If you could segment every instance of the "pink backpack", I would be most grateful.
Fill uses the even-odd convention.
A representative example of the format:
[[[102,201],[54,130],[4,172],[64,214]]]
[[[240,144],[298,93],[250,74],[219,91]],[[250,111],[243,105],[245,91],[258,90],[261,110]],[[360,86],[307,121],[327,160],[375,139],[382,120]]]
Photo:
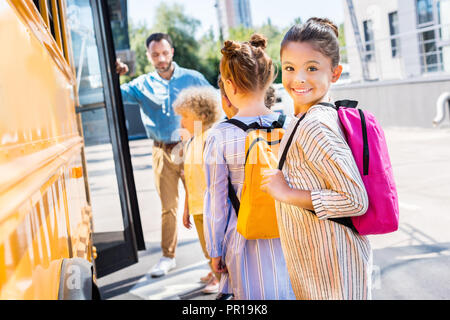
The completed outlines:
[[[384,132],[372,113],[356,108],[358,102],[350,100],[343,100],[341,101],[336,101],[334,108],[337,108],[339,118],[345,133],[347,142],[352,152],[360,173],[368,195],[369,201],[369,206],[367,212],[363,215],[351,218],[352,222],[358,233],[362,235],[377,234],[384,234],[398,230],[399,214],[398,197]]]
[[[365,214],[355,217],[335,218],[329,219],[352,229],[362,235],[389,233],[398,230],[399,215],[398,198],[391,164],[383,130],[373,115],[369,112],[356,108],[358,102],[350,100],[335,101],[335,105],[328,103],[319,103],[319,104],[337,109],[338,115],[345,133],[347,142],[352,152],[368,195],[369,207]],[[288,140],[279,162],[280,171],[284,164],[287,152],[299,124],[306,114],[301,117]]]

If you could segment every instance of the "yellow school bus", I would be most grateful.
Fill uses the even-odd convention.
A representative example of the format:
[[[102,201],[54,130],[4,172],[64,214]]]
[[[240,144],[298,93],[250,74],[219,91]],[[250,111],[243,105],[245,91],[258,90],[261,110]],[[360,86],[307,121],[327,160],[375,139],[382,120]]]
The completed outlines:
[[[96,251],[93,242],[93,232],[91,202],[87,173],[81,118],[78,86],[76,65],[74,61],[70,34],[67,21],[67,4],[65,0],[1,0],[0,5],[0,42],[2,46],[0,53],[0,299],[89,299],[99,297],[96,285]],[[123,231],[125,240],[137,247],[134,231],[128,232],[128,222]],[[124,197],[122,183],[119,182],[122,202],[130,206],[129,189]],[[116,255],[104,265],[114,265]],[[136,254],[131,259],[129,264],[137,261]],[[117,261],[120,265],[117,269],[126,265],[123,261]],[[119,148],[115,154],[120,154],[125,152]],[[104,109],[111,103],[104,103]],[[129,208],[125,216],[130,215]],[[106,250],[103,257],[108,257]]]

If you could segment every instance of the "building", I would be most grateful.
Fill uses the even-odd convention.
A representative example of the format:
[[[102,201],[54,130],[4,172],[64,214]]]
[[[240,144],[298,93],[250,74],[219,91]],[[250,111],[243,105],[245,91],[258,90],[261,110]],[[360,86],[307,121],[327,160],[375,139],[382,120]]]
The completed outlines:
[[[252,27],[252,21],[250,7],[250,0],[216,0],[216,6],[219,24],[221,38],[223,39],[228,38],[229,34],[229,28],[241,26],[248,28]]]
[[[359,32],[363,51],[360,56],[355,37],[355,30],[352,24],[347,0],[342,0],[345,12],[345,31],[347,55],[352,82],[366,80],[406,79],[439,74],[450,72],[450,0],[361,0],[353,1],[354,11],[358,26],[357,35]],[[362,68],[364,62],[368,72],[367,79],[364,79]]]
[[[331,89],[333,100],[349,99],[358,100],[360,107],[373,113],[382,126],[419,127],[431,128],[439,110],[443,110],[442,99],[450,94],[450,0],[343,0],[345,19],[344,26],[345,30],[346,46],[341,52],[341,61],[346,62],[346,79],[338,81]]]

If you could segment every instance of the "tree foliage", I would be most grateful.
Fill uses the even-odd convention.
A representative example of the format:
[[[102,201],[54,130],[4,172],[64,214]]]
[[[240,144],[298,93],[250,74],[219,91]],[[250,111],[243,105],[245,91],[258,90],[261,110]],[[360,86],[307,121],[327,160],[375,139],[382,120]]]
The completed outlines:
[[[217,86],[217,79],[219,72],[219,67],[221,56],[220,50],[223,44],[217,38],[212,29],[197,40],[196,33],[201,25],[200,21],[185,14],[184,6],[177,4],[169,5],[163,2],[156,10],[156,20],[153,26],[149,28],[145,23],[135,24],[131,21],[129,25],[130,41],[131,50],[135,51],[136,59],[136,73],[132,76],[122,77],[121,82],[126,82],[142,74],[153,71],[153,68],[147,59],[146,54],[145,40],[152,32],[164,32],[169,34],[173,41],[175,51],[174,59],[180,66],[196,70],[202,73],[212,85]],[[264,24],[258,27],[248,28],[242,26],[229,29],[229,39],[240,41],[248,41],[253,33],[259,33],[264,35],[268,40],[266,52],[273,60],[277,70],[277,77],[274,82],[281,83],[280,45],[284,35],[288,28],[282,29],[272,24],[270,17]],[[292,23],[301,23],[301,18],[296,18]]]
[[[348,61],[346,45],[344,29],[344,23],[341,23],[339,26],[338,32],[339,36],[338,38],[339,42],[339,46],[341,49],[340,53],[341,59],[341,63],[348,63]]]

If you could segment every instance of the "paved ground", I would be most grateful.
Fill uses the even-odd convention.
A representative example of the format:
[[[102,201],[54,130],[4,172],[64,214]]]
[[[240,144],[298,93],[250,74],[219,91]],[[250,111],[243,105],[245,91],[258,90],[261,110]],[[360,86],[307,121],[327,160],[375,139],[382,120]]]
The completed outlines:
[[[443,129],[392,128],[385,131],[389,144],[389,149],[398,190],[400,210],[400,226],[398,231],[392,234],[381,236],[371,236],[371,242],[374,250],[375,280],[375,286],[373,293],[375,299],[450,299],[450,274],[448,270],[450,261],[450,129]]]
[[[177,267],[168,275],[162,278],[151,278],[148,273],[152,266],[157,263],[161,255],[160,246],[161,232],[160,201],[154,186],[153,179],[151,152],[152,143],[149,139],[130,141],[130,149],[132,156],[132,161],[144,235],[147,250],[139,252],[139,263],[99,279],[99,285],[104,299],[214,299],[215,295],[205,295],[200,292],[203,286],[198,280],[209,272],[207,262],[203,255],[194,225],[190,231],[184,227],[181,220],[184,201],[184,190],[180,182],[178,238],[177,257]],[[107,209],[98,207],[109,214],[94,218],[95,230],[108,231],[123,229],[119,212],[111,212],[109,205]],[[98,187],[105,184],[105,180],[110,183],[111,177],[105,179],[104,175],[96,179],[90,176],[90,184]],[[106,162],[111,162],[112,154],[107,146],[101,147],[97,146],[86,152],[96,156],[92,149],[96,151],[103,150],[103,154],[109,153],[110,157]],[[109,167],[105,163],[99,164],[94,161],[94,169]],[[116,187],[111,182],[109,190],[112,194]],[[101,201],[97,206],[103,206],[103,196]],[[109,176],[114,172],[110,170]],[[88,163],[88,169],[92,168]]]
[[[401,220],[399,230],[393,234],[370,237],[374,252],[374,299],[450,299],[450,274],[447,269],[450,263],[450,129],[385,128],[388,143],[399,195]],[[164,278],[151,279],[147,273],[160,256],[160,204],[154,188],[151,167],[151,143],[147,140],[130,141],[130,143],[142,222],[148,250],[139,253],[139,263],[99,279],[100,289],[105,299],[214,299],[214,295],[203,295],[199,290],[203,287],[198,281],[199,277],[207,273],[208,269],[199,244],[195,230],[186,230],[179,222],[179,245],[177,251],[177,268]],[[184,195],[181,191],[180,204],[184,203]],[[181,217],[181,204],[178,216]],[[91,182],[99,184],[101,180]]]

